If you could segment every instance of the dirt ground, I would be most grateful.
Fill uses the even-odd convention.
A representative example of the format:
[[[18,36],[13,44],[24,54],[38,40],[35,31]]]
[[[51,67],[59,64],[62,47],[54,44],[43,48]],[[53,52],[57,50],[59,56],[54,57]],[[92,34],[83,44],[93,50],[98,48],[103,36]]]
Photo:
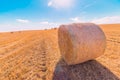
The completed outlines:
[[[68,66],[65,62],[61,57],[58,44],[58,40],[57,29],[32,31],[22,31],[14,32],[0,33],[0,80],[120,80],[120,24],[111,24],[109,25],[100,25],[103,30],[104,31],[107,38],[107,47],[105,53],[105,54],[94,60],[91,60],[84,63],[71,66]]]

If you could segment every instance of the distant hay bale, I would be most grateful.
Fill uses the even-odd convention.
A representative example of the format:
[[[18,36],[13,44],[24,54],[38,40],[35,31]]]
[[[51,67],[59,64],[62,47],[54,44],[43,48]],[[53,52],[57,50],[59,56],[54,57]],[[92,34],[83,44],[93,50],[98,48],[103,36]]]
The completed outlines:
[[[91,23],[73,23],[75,24],[65,25],[61,25],[58,30],[58,41],[60,49],[61,54],[63,58],[67,63],[68,65],[72,65],[84,62],[98,57],[104,53],[106,45],[106,38],[103,31],[99,28],[100,27],[96,25]]]
[[[15,32],[10,32],[12,34]]]

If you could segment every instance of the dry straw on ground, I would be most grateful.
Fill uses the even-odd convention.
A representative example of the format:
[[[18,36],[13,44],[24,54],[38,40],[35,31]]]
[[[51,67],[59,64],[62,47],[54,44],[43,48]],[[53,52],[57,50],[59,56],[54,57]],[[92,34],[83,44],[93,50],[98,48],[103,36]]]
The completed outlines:
[[[100,25],[100,26],[105,33],[107,40],[107,47],[105,51],[104,55],[100,56],[100,57],[95,59],[95,60],[90,61],[80,64],[76,65],[68,66],[61,57],[58,42],[58,29],[54,30],[55,29],[48,30],[22,31],[18,32],[18,31],[11,34],[10,32],[6,33],[0,33],[0,80],[120,80],[120,24],[109,24],[105,25]]]
[[[91,23],[84,23],[79,24],[79,23],[77,24],[73,23],[75,24],[65,25],[61,25],[59,28],[58,33],[59,45],[61,53],[62,56],[65,61],[70,65],[72,65],[84,62],[98,57],[104,53],[106,45],[106,38],[103,31],[99,28],[100,27],[96,25]]]

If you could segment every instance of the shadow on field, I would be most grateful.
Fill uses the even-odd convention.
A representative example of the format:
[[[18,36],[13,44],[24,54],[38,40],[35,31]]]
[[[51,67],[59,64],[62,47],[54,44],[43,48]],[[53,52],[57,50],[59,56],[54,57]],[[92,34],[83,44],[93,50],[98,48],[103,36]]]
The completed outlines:
[[[97,61],[96,60],[92,60],[84,63],[70,66],[67,65],[63,59],[60,59],[55,68],[53,79],[54,80],[120,80],[116,75],[115,75],[108,69]]]

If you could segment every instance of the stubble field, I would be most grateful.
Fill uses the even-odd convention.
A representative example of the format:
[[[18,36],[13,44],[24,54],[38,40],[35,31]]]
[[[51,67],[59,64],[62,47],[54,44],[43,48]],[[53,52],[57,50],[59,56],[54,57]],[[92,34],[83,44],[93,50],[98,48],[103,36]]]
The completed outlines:
[[[100,25],[103,30],[104,31],[107,38],[107,47],[104,55],[94,60],[89,61],[84,63],[71,66],[68,66],[61,57],[58,44],[58,40],[57,29],[32,31],[22,31],[14,32],[0,33],[0,80],[120,80],[120,24],[111,24],[109,25]]]

